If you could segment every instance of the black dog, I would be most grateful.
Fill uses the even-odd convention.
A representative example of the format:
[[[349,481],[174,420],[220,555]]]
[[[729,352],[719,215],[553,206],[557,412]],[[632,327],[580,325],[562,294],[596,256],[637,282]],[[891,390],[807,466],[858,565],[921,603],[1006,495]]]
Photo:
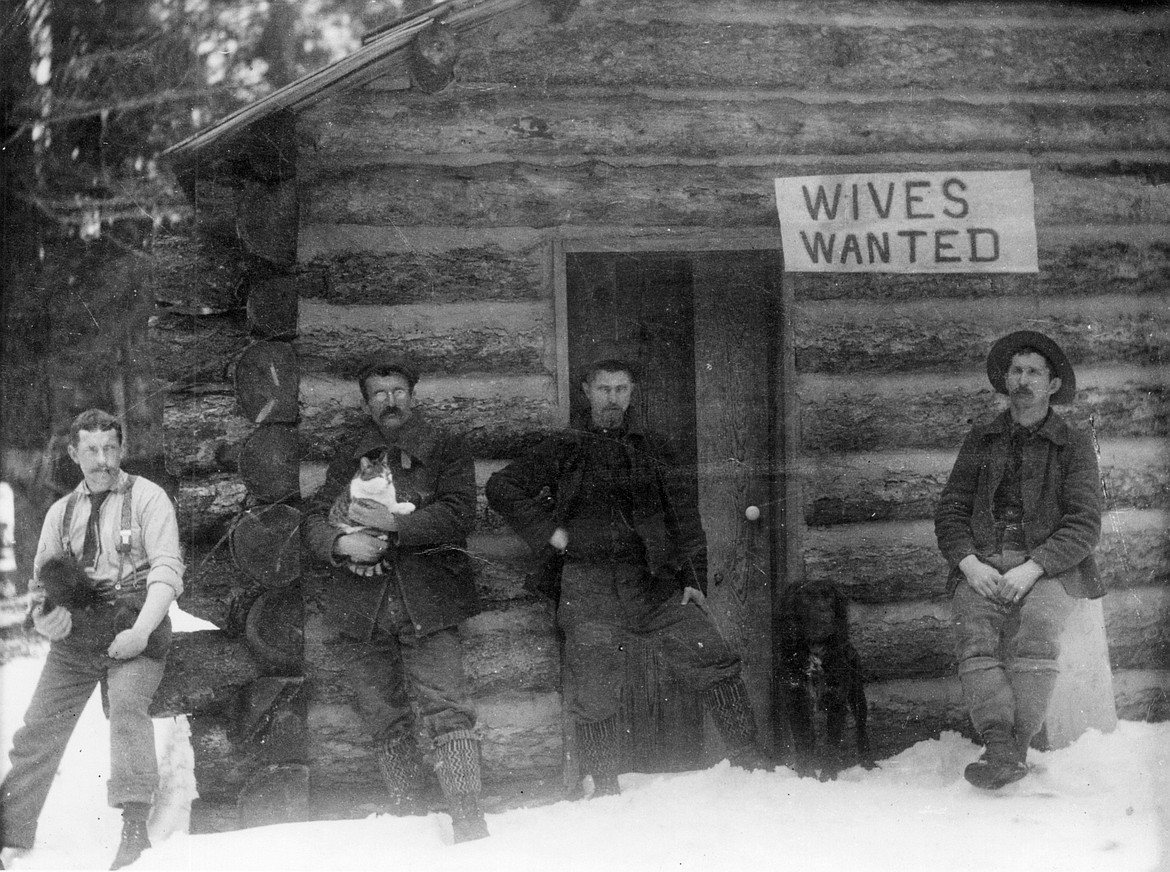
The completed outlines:
[[[828,583],[814,583],[791,588],[785,595],[784,626],[782,630],[782,680],[788,691],[790,724],[796,759],[796,771],[802,776],[815,774],[819,768],[821,780],[833,780],[847,762],[843,741],[847,710],[853,712],[856,728],[857,762],[868,769],[876,766],[870,749],[867,728],[867,706],[860,658],[849,639],[847,597],[835,586]],[[818,708],[826,714],[827,746],[823,755],[817,755],[814,716]]]
[[[94,606],[108,605],[116,601],[112,585],[108,582],[97,582],[89,577],[75,561],[60,557],[54,557],[46,561],[40,568],[38,577],[45,592],[42,609],[46,614],[58,606],[64,606],[72,611]]]

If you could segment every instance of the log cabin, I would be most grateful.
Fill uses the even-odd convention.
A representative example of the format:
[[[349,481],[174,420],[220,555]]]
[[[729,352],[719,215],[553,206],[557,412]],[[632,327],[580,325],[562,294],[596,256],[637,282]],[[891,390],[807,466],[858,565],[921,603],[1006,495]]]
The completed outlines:
[[[312,594],[325,577],[280,547],[343,433],[360,421],[354,364],[375,345],[393,346],[419,365],[418,401],[432,418],[468,434],[480,483],[544,433],[565,426],[580,400],[579,368],[599,346],[619,342],[645,366],[640,415],[678,437],[696,471],[711,560],[711,605],[722,630],[743,654],[754,706],[781,760],[786,752],[785,703],[772,671],[780,592],[801,580],[833,580],[850,595],[852,634],[866,668],[873,742],[886,755],[945,730],[968,731],[954,675],[944,577],[930,518],[966,428],[1000,408],[982,368],[991,341],[1016,328],[1040,329],[1061,342],[1077,367],[1079,393],[1066,414],[1096,437],[1108,502],[1099,554],[1110,591],[1078,624],[1093,701],[1079,728],[1170,715],[1170,554],[1167,449],[1170,309],[1170,13],[1165,8],[1046,3],[875,2],[450,0],[375,33],[352,55],[280,89],[176,145],[167,153],[196,211],[192,233],[160,243],[151,290],[160,304],[150,326],[154,373],[164,394],[168,468],[180,478],[180,514],[197,569],[187,607],[239,632],[182,643],[216,648],[224,677],[193,724],[202,794],[238,800],[242,820],[280,819],[304,810],[305,795],[377,788],[370,741],[330,673],[337,667]],[[1032,181],[1039,270],[1028,274],[785,273],[773,179],[836,174],[1027,170]],[[486,610],[464,627],[489,785],[573,782],[572,748],[563,721],[559,647],[550,606],[523,590],[529,559],[521,542],[482,502],[472,548]],[[630,652],[627,731],[632,765],[663,769],[718,760],[719,753],[651,650]],[[159,710],[192,708],[182,692]],[[281,554],[277,570],[255,554]]]

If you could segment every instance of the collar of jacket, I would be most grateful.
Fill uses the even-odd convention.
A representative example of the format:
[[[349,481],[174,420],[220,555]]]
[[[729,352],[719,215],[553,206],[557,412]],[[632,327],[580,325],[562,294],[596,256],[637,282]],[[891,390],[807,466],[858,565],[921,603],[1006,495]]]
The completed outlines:
[[[622,426],[617,431],[622,438],[627,436],[637,440],[644,438],[645,432],[637,416],[631,414],[631,410],[627,410]],[[590,414],[588,409],[575,414],[571,422],[572,428],[585,433],[596,433],[600,432],[592,427]]]
[[[356,459],[366,455],[373,451],[388,448],[397,448],[424,465],[428,463],[436,447],[437,435],[434,429],[418,410],[412,410],[411,417],[388,440],[373,421],[368,421],[360,435],[351,456]]]
[[[130,475],[120,468],[118,478],[115,483],[109,490],[110,493],[124,493],[129,489],[130,481]],[[90,490],[86,482],[83,477],[81,482],[73,489],[78,493],[92,499],[93,495]]]
[[[1065,446],[1068,442],[1070,433],[1068,424],[1054,411],[1049,410],[1048,416],[1035,434],[1045,437],[1056,446]],[[1002,413],[991,421],[978,427],[978,432],[982,437],[987,438],[1008,434],[1012,423],[1009,410]]]

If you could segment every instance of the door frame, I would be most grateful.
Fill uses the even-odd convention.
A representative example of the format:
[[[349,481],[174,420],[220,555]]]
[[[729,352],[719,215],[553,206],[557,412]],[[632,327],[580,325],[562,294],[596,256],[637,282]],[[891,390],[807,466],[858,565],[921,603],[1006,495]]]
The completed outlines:
[[[774,386],[770,425],[778,449],[770,459],[769,478],[771,490],[769,498],[778,511],[777,522],[768,529],[771,555],[773,689],[770,716],[773,735],[786,731],[786,710],[775,676],[780,659],[778,628],[785,588],[803,578],[802,540],[804,527],[800,487],[798,407],[796,389],[794,322],[794,283],[789,273],[780,273],[780,329],[774,332],[769,357],[775,363],[768,382]],[[566,255],[572,253],[702,252],[746,250],[783,250],[776,228],[739,231],[717,231],[699,228],[681,232],[666,230],[620,233],[610,230],[600,233],[558,233],[551,241],[549,252],[553,305],[557,424],[568,428],[571,384],[569,365],[567,276]]]

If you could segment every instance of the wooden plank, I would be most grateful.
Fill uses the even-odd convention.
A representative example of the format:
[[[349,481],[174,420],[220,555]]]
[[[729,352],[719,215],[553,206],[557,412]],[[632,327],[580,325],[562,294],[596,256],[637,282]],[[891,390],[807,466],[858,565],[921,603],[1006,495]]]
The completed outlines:
[[[602,18],[591,9],[577,14],[564,26],[543,29],[511,44],[499,44],[490,54],[467,58],[460,72],[462,81],[542,85],[639,83],[648,86],[739,84],[763,87],[815,87],[857,91],[890,87],[926,90],[998,90],[1006,88],[1098,89],[1166,86],[1170,73],[1161,62],[1169,48],[1164,14],[1149,20],[1138,14],[1065,15],[1066,6],[1041,17],[999,12],[989,16],[946,15],[940,7],[922,8],[882,21],[889,7],[872,10],[860,21],[840,20],[829,11],[806,12],[806,20],[792,21],[784,5],[745,7],[737,2],[732,13],[696,12],[697,4],[655,4],[650,15],[624,14]],[[1035,34],[1040,21],[1044,21],[1043,39]],[[541,63],[543,58],[557,58],[557,64]]]
[[[312,268],[321,270],[326,277],[319,292],[304,297],[335,305],[377,304],[386,305],[419,304],[517,302],[545,296],[546,241],[537,238],[527,250],[512,251],[492,242],[445,250],[355,250],[351,248],[322,251],[324,243],[318,239],[314,241],[317,252],[307,264]],[[329,245],[348,245],[340,240],[330,240]]]
[[[784,517],[769,506],[775,463],[773,448],[779,441],[771,431],[776,412],[763,388],[774,382],[778,348],[780,256],[773,252],[706,253],[695,258],[694,299],[695,346],[693,367],[696,389],[699,503],[708,545],[709,586],[707,608],[726,639],[742,659],[744,677],[763,736],[772,736],[772,598],[778,572],[773,565],[773,532]],[[755,518],[745,515],[750,506],[756,509]]]
[[[1005,408],[1004,399],[995,393],[983,372],[958,374],[944,373],[931,375],[925,388],[923,374],[878,376],[836,375],[803,375],[798,381],[802,443],[810,453],[844,453],[883,449],[888,446],[919,447],[942,447],[960,444],[973,420],[990,419]],[[1077,396],[1074,404],[1061,412],[1077,428],[1088,428],[1091,421],[1097,432],[1114,437],[1170,436],[1170,371],[1167,367],[1102,366],[1077,368]]]
[[[716,160],[709,148],[700,159],[689,159],[665,150],[636,162],[623,162],[593,153],[577,154],[564,164],[545,164],[504,154],[493,162],[464,167],[410,163],[370,164],[332,170],[304,183],[307,194],[302,218],[312,225],[340,224],[421,227],[437,225],[546,228],[572,224],[587,225],[716,226],[741,229],[776,225],[774,177],[849,172],[954,168],[957,157],[947,154],[874,153],[868,161],[820,157],[811,163],[768,155],[752,160]],[[1156,165],[1147,181],[1134,168],[1127,178],[1094,169],[1068,177],[1036,171],[1036,220],[1041,226],[1164,224],[1170,211],[1165,186],[1152,183],[1165,175]],[[961,162],[966,169],[982,169],[996,162],[964,153]],[[1011,150],[1012,164],[1028,166],[1032,160]],[[1112,241],[1127,242],[1118,232],[1097,231]],[[1120,163],[1128,160],[1125,153],[1113,154]]]
[[[993,340],[1025,324],[1053,337],[1078,366],[1122,362],[1139,365],[1159,365],[1166,362],[1164,349],[1170,346],[1170,313],[1160,296],[1102,295],[1086,299],[1052,297],[1036,299],[1004,299],[989,307],[985,300],[949,300],[944,307],[931,300],[890,303],[835,300],[798,302],[794,313],[797,367],[800,373],[848,374],[979,369]]]
[[[948,568],[938,549],[932,520],[867,522],[808,529],[803,554],[805,576],[810,580],[838,583],[853,601],[866,604],[878,604],[943,596]],[[1114,596],[1131,587],[1165,587],[1170,585],[1170,516],[1163,510],[1120,510],[1107,512],[1103,518],[1101,540],[1096,551],[1098,565],[1107,588]]]
[[[797,474],[801,475],[805,497],[805,519],[811,525],[827,525],[868,521],[932,519],[938,498],[954,463],[955,451],[895,451],[824,457],[802,456]],[[1161,439],[1102,439],[1100,446],[1100,465],[1108,496],[1107,508],[1161,509],[1170,507],[1170,474],[1166,462],[1166,441]]]
[[[545,335],[550,331],[552,314],[548,303],[496,303],[488,307],[466,304],[379,306],[337,306],[303,300],[301,307],[301,336],[297,347],[305,370],[345,374],[356,372],[361,362],[376,348],[390,348],[414,361],[420,372],[464,373],[480,371],[544,372],[553,370]]]
[[[299,169],[305,180],[319,187],[335,187],[353,167],[397,163],[403,155],[434,155],[436,142],[445,144],[441,151],[457,154],[534,155],[618,155],[708,159],[720,155],[878,154],[896,150],[953,152],[1044,149],[1101,150],[1164,149],[1170,142],[1170,102],[1154,93],[1139,102],[1128,96],[1047,94],[1045,99],[1007,93],[978,99],[918,91],[859,93],[768,92],[757,87],[741,92],[630,89],[628,80],[620,88],[508,89],[504,98],[497,85],[482,89],[463,86],[436,97],[363,93],[335,103],[306,119],[303,129],[312,137],[312,148],[302,149]]]

